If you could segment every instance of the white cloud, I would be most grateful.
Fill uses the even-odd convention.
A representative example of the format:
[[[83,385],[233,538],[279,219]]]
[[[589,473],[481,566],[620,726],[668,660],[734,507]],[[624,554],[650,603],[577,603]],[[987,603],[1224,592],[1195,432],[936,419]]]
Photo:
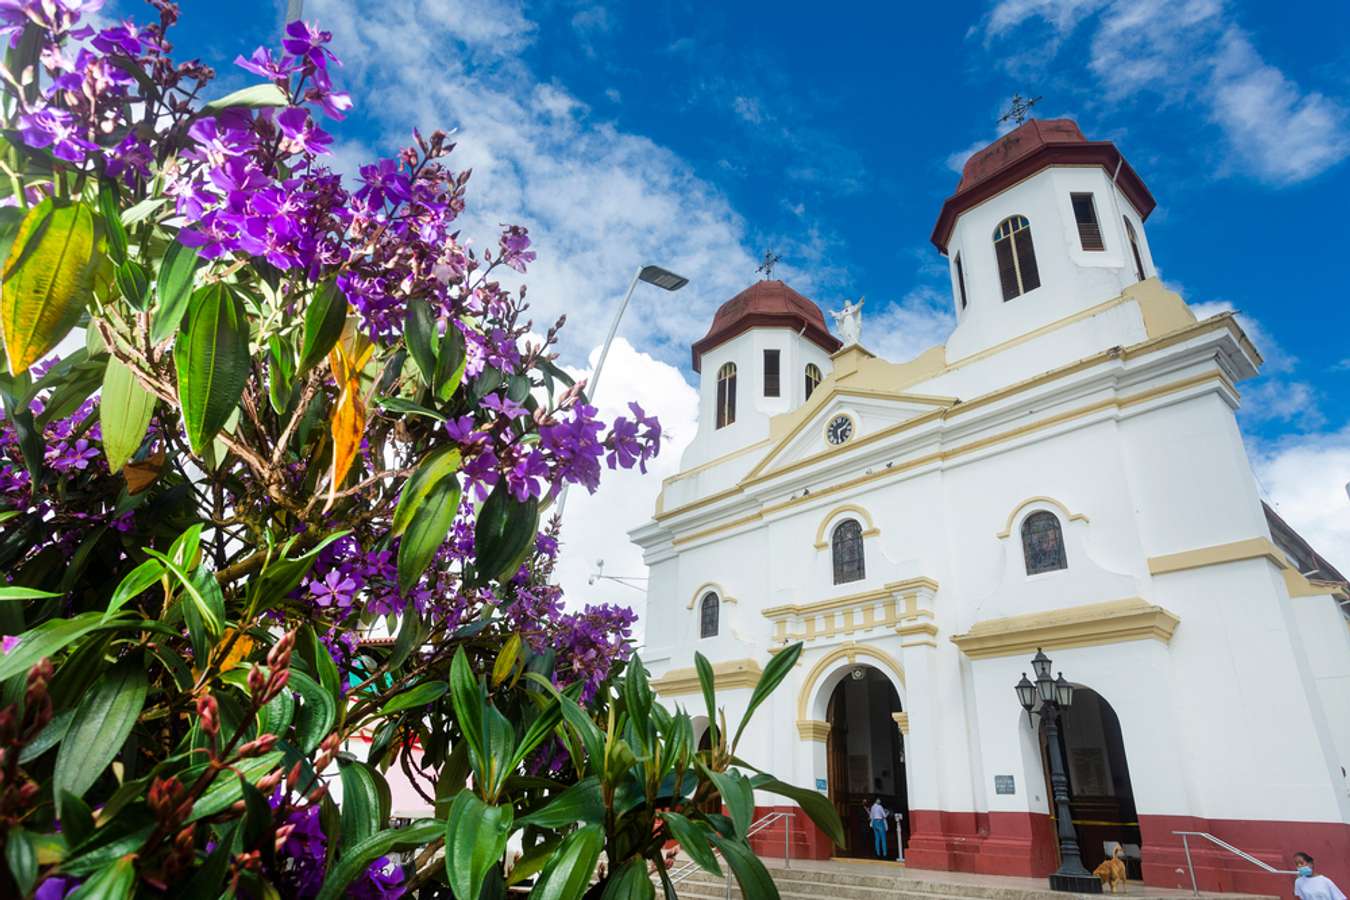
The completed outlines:
[[[1012,72],[1024,72],[1053,65],[1060,45],[1082,27],[1090,31],[1088,68],[1102,97],[1116,101],[1147,93],[1165,103],[1196,100],[1225,137],[1228,167],[1276,184],[1294,183],[1316,176],[1350,155],[1350,113],[1342,102],[1301,86],[1263,57],[1222,0],[998,0],[983,23],[987,47],[1030,25],[1041,25],[1045,40],[1022,40],[1002,62]]]
[[[884,358],[897,362],[905,362],[935,345],[944,343],[955,324],[949,295],[944,291],[930,286],[920,286],[909,291],[901,300],[887,304],[876,299],[868,301],[864,307],[863,343],[871,350]]]
[[[1262,377],[1251,383],[1240,386],[1242,401],[1239,414],[1243,424],[1252,426],[1274,422],[1293,425],[1304,431],[1320,428],[1326,421],[1320,409],[1318,393],[1309,383],[1293,378],[1299,359],[1290,353],[1255,319],[1240,312],[1229,301],[1206,301],[1189,304],[1197,318],[1203,319],[1225,312],[1235,312],[1237,321],[1264,359]]]
[[[1334,432],[1285,439],[1270,446],[1254,451],[1253,460],[1258,476],[1272,506],[1321,554],[1344,573],[1350,573],[1350,500],[1347,496],[1345,486],[1350,480],[1350,427]]]

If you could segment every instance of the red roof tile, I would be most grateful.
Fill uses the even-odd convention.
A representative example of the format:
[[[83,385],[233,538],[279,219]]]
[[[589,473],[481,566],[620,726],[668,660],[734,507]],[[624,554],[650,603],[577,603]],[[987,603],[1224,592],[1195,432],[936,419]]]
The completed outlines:
[[[779,280],[762,280],[754,284],[723,304],[717,311],[708,333],[692,345],[692,363],[695,371],[701,371],[701,355],[752,327],[785,327],[794,329],[829,353],[833,353],[842,343],[830,333],[820,308],[813,302]]]

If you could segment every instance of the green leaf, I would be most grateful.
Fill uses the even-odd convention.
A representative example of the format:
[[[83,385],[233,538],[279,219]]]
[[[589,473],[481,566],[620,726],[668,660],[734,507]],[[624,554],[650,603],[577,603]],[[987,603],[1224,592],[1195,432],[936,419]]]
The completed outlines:
[[[397,560],[399,590],[406,593],[417,583],[448,535],[458,511],[461,490],[458,479],[452,474],[438,480],[413,512],[401,538]]]
[[[103,447],[111,473],[118,473],[140,448],[154,411],[156,398],[142,387],[130,368],[115,357],[111,357],[106,365],[99,408]]]
[[[12,599],[17,600],[54,598],[64,596],[60,593],[56,593],[20,586],[5,586],[0,588],[0,600]]]
[[[56,713],[44,728],[33,738],[25,744],[19,759],[20,764],[26,764],[39,757],[48,750],[57,745],[64,737],[74,717],[76,709],[72,707]]]
[[[151,559],[143,562],[129,573],[124,578],[115,591],[103,615],[103,620],[107,621],[113,614],[129,601],[157,583],[165,572],[163,565],[157,560]]]
[[[435,394],[441,401],[449,401],[461,383],[466,368],[467,356],[464,336],[453,321],[448,323],[438,351],[434,383]]]
[[[103,623],[101,611],[91,611],[69,618],[52,619],[22,634],[18,646],[0,658],[0,682],[21,672],[25,672],[41,658],[54,656],[73,641],[101,627]]]
[[[156,210],[170,199],[166,196],[151,197],[141,201],[121,213],[121,219],[124,226],[129,227],[145,220]]]
[[[514,574],[534,543],[538,525],[538,500],[532,497],[523,503],[516,501],[507,490],[506,479],[501,479],[480,509],[475,529],[476,564],[480,580],[505,580]]]
[[[485,700],[482,689],[470,668],[465,650],[460,646],[451,664],[450,680],[452,704],[457,721],[473,755],[481,759],[484,755],[483,723],[485,712]]]
[[[566,838],[543,873],[537,885],[529,895],[534,900],[579,900],[588,888],[605,839],[603,827],[599,825],[588,825],[577,830]]]
[[[383,717],[407,709],[424,706],[437,700],[449,691],[449,685],[444,681],[422,682],[412,688],[393,697],[381,707],[378,716]]]
[[[340,775],[342,790],[341,808],[342,852],[346,851],[371,837],[379,830],[381,823],[381,800],[374,773],[361,762],[347,762],[342,765]]]
[[[289,105],[289,100],[285,92],[274,83],[269,82],[241,89],[205,104],[203,112],[212,113],[236,107],[249,108],[284,107]]]
[[[249,328],[243,303],[226,284],[216,283],[203,288],[192,296],[186,328],[174,349],[179,399],[182,408],[185,430],[194,453],[201,456],[238,406],[250,373]]]
[[[47,198],[31,209],[22,222],[4,265],[0,293],[0,326],[11,375],[19,375],[52,350],[77,322],[92,295],[95,254],[95,233],[93,212],[83,203],[68,203]]]
[[[196,249],[187,247],[173,239],[166,250],[160,266],[157,282],[158,303],[151,324],[151,341],[157,345],[174,336],[178,330],[193,294],[193,284],[199,257]]]
[[[67,895],[67,900],[121,900],[132,896],[137,880],[134,854],[127,854],[97,872],[73,892]]]
[[[598,777],[591,776],[570,786],[555,796],[540,809],[518,821],[521,826],[531,825],[542,829],[558,829],[572,826],[579,821],[585,824],[600,824],[604,822],[606,809]]]
[[[257,735],[270,734],[284,738],[294,717],[295,703],[291,690],[282,690],[258,711],[256,730]],[[227,677],[234,675],[236,671],[243,673],[241,668],[227,672]]]
[[[392,537],[402,535],[419,509],[438,485],[458,471],[462,463],[460,450],[455,447],[442,447],[427,454],[419,464],[417,470],[405,481],[390,529]]]
[[[92,812],[82,797],[63,790],[60,794],[61,801],[59,806],[62,829],[69,844],[76,847],[82,844],[96,831]]]
[[[731,867],[744,897],[753,897],[757,900],[779,900],[779,892],[768,872],[762,863],[742,840],[726,838],[713,833],[710,838]]]
[[[519,632],[513,632],[501,648],[494,663],[491,680],[492,686],[495,688],[501,685],[512,672],[519,657],[522,642]]]
[[[115,268],[114,281],[119,292],[135,310],[143,312],[147,308],[149,296],[149,276],[145,267],[135,260],[127,260]]]
[[[280,335],[273,335],[268,341],[268,394],[270,406],[279,415],[285,415],[292,395],[294,372],[292,366],[291,346]]]
[[[191,879],[182,890],[181,900],[217,900],[222,896],[221,889],[227,878],[230,862],[234,854],[234,842],[240,823],[234,822],[224,833],[217,842],[216,846],[200,867],[195,870]]]
[[[537,844],[525,851],[515,862],[507,879],[507,886],[515,885],[527,879],[531,879],[541,871],[551,859],[562,839],[561,835],[553,834],[545,837]]]
[[[234,764],[233,770],[222,770],[224,775],[217,775],[201,797],[193,806],[187,822],[192,822],[221,813],[244,797],[238,776],[243,777],[247,782],[256,786],[257,782],[273,771],[282,763],[284,754],[282,750],[275,750]],[[182,782],[189,785],[201,774],[202,768],[188,769]],[[292,672],[292,679],[296,673]]]
[[[816,825],[839,847],[843,848],[845,844],[844,828],[834,805],[826,796],[817,791],[798,787],[780,781],[766,774],[760,774],[750,780],[752,788],[778,794],[794,800],[807,814]]]
[[[78,704],[75,716],[59,748],[52,779],[53,797],[60,798],[64,790],[80,797],[94,783],[120,751],[142,710],[148,689],[146,669],[142,658],[130,657],[116,664],[100,678]]]
[[[801,654],[803,645],[799,642],[784,648],[774,655],[764,670],[753,691],[732,742],[732,751],[737,746],[740,737],[755,711],[772,693],[792,670]]]
[[[104,229],[108,239],[108,252],[113,263],[119,265],[127,260],[128,239],[121,217],[119,206],[118,188],[115,182],[104,178],[100,184],[98,201]]]
[[[722,871],[709,843],[710,830],[695,823],[679,813],[667,810],[658,814],[666,823],[672,835],[692,861],[713,875],[721,877]]]
[[[744,837],[750,825],[753,816],[754,804],[753,791],[748,780],[744,775],[735,770],[720,772],[708,768],[700,763],[699,768],[714,784],[730,814],[737,835]]]
[[[706,705],[708,725],[709,729],[715,729],[718,720],[715,704],[715,675],[711,664],[701,653],[696,651],[695,656],[695,666],[702,694]]]
[[[485,803],[472,792],[465,790],[457,794],[451,805],[445,828],[445,863],[448,882],[458,900],[477,900],[489,870],[501,860],[512,830],[513,810],[510,805],[492,806]]]
[[[292,667],[288,682],[288,688],[300,694],[302,702],[296,720],[296,743],[303,754],[311,753],[332,729],[337,717],[337,710],[334,696],[311,678]]]
[[[196,615],[200,617],[208,635],[213,638],[221,633],[223,625],[223,600],[218,600],[219,586],[212,593],[206,582],[187,575],[180,567],[167,556],[149,548],[143,548],[146,553],[160,561],[169,572],[181,585]],[[208,570],[207,574],[212,584],[216,583]],[[204,587],[208,593],[202,592]]]
[[[447,416],[441,413],[400,397],[376,397],[374,402],[378,406],[390,411],[395,412],[426,417],[442,422],[447,421]]]
[[[651,900],[655,897],[654,887],[648,874],[647,861],[640,857],[632,857],[612,874],[603,894],[601,900]]]
[[[436,346],[437,334],[435,317],[426,301],[416,297],[406,303],[407,310],[405,340],[415,364],[425,384],[429,386],[433,384],[436,368]]]
[[[335,663],[329,650],[319,639],[316,632],[312,626],[306,624],[304,632],[309,641],[310,653],[314,661],[314,667],[319,678],[319,684],[335,701],[339,699],[341,694],[339,674]]]
[[[330,870],[315,900],[337,900],[343,896],[348,885],[357,877],[376,859],[396,849],[423,846],[441,834],[444,828],[443,823],[433,819],[421,819],[404,828],[385,830],[371,836],[364,841],[350,848]]]
[[[20,894],[26,896],[31,890],[37,876],[37,853],[30,835],[22,828],[17,826],[10,829],[6,836],[5,859],[10,873],[19,888]]]
[[[329,280],[324,282],[316,289],[305,314],[301,356],[297,374],[303,374],[322,362],[341,336],[348,312],[348,303],[333,281]]]

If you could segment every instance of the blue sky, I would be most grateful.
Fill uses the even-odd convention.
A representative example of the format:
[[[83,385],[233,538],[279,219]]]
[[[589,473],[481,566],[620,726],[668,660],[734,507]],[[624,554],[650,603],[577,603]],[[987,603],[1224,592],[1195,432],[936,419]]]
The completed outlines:
[[[865,343],[896,359],[942,341],[950,324],[947,267],[927,240],[942,200],[953,190],[963,156],[998,136],[997,120],[1012,92],[1043,95],[1037,114],[1075,117],[1089,137],[1114,139],[1159,199],[1148,234],[1163,279],[1206,312],[1235,307],[1268,359],[1265,375],[1244,387],[1243,427],[1266,494],[1333,559],[1350,566],[1350,506],[1341,487],[1350,477],[1350,296],[1345,258],[1350,142],[1350,4],[1291,0],[1277,4],[1187,0],[1011,0],[949,4],[642,3],[305,0],[305,16],[331,29],[358,109],[339,129],[338,164],[345,169],[397,148],[412,126],[458,128],[460,164],[474,166],[467,231],[489,237],[496,222],[521,222],[537,237],[541,259],[528,280],[540,321],[569,313],[567,361],[583,366],[635,264],[661,261],[693,279],[680,295],[639,294],[623,332],[634,347],[621,382],[663,412],[677,434],[689,425],[688,344],[702,334],[716,306],[754,279],[756,258],[767,247],[782,253],[781,275],[825,306],[863,293],[869,299]],[[198,54],[221,70],[220,93],[252,80],[228,62],[278,32],[279,2],[189,3],[176,37],[180,55]],[[118,0],[116,11],[145,16],[134,0]]]

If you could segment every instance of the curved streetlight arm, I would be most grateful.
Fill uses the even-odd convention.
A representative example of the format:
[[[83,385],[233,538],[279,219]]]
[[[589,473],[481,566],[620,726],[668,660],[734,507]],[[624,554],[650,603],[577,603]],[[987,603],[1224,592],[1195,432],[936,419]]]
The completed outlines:
[[[601,375],[611,344],[615,337],[622,318],[643,271],[644,267],[638,267],[635,271],[622,301],[616,310],[606,337],[595,369],[588,384],[587,394],[591,404],[595,406],[596,393]]]

